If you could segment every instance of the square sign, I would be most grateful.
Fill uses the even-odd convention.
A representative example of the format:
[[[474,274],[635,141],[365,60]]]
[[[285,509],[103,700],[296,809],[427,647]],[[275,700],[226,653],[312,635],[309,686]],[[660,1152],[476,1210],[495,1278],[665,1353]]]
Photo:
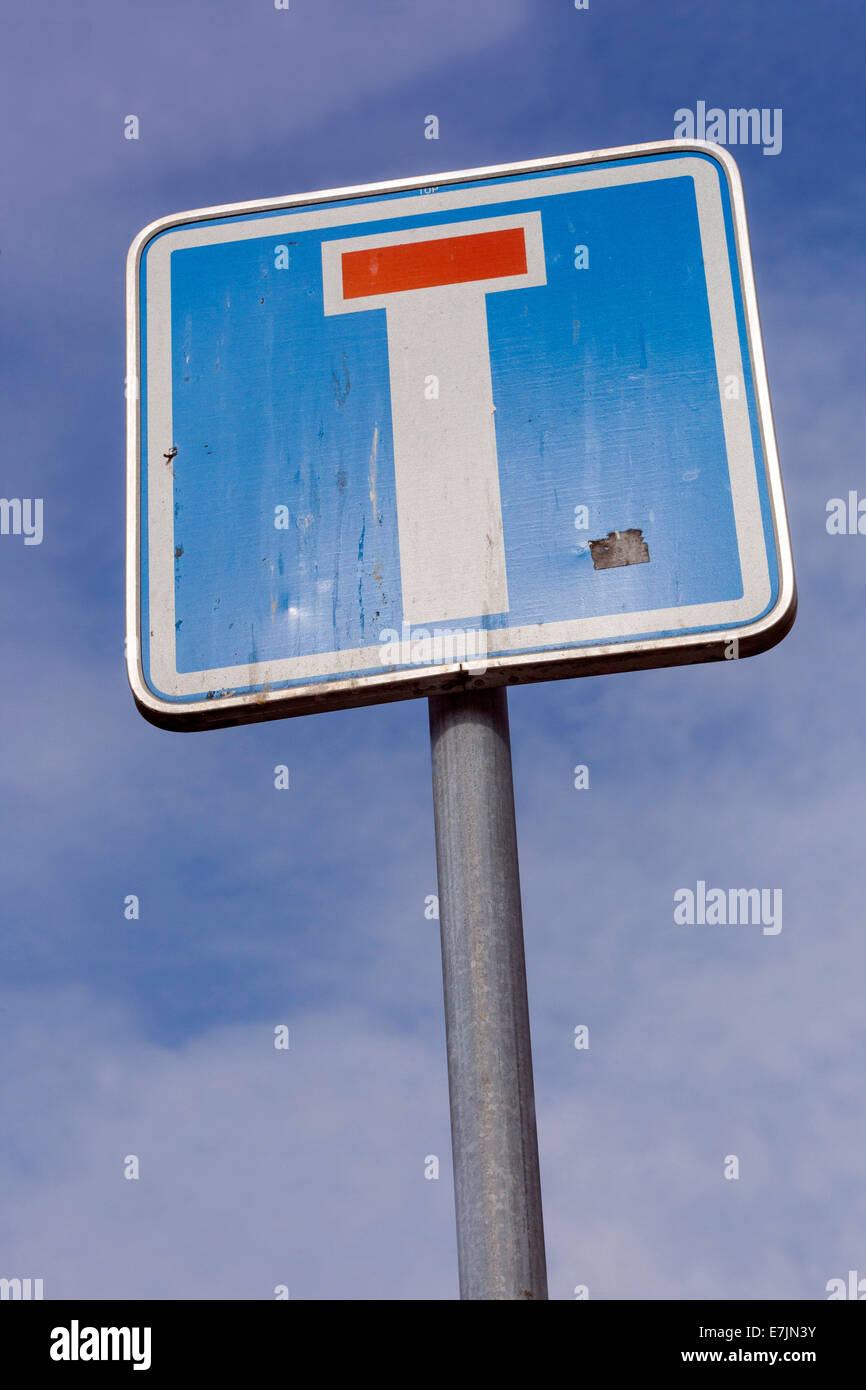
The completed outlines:
[[[795,590],[739,176],[731,156],[714,144],[677,141],[193,212],[161,220],[139,234],[129,255],[129,473],[128,662],[133,691],[142,713],[165,728],[221,725],[453,690],[752,654],[779,641],[794,620]]]

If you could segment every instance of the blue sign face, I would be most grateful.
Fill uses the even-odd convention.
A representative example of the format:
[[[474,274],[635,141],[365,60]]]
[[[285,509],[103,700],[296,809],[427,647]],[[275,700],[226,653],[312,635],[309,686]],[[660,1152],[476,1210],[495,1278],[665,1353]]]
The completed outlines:
[[[438,184],[382,186],[169,219],[143,231],[130,252],[130,517],[129,660],[132,685],[142,712],[165,725],[218,724],[428,693],[436,689],[749,654],[778,640],[794,618],[794,587],[738,178],[731,157],[716,147],[678,143],[443,177]]]

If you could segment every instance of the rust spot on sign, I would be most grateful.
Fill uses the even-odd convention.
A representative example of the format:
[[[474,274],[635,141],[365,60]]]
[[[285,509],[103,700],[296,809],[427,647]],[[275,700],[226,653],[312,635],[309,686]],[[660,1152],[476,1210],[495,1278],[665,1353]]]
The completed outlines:
[[[634,528],[622,531],[612,531],[604,538],[589,542],[594,568],[597,570],[649,562],[650,558],[648,547],[642,536],[642,530]]]

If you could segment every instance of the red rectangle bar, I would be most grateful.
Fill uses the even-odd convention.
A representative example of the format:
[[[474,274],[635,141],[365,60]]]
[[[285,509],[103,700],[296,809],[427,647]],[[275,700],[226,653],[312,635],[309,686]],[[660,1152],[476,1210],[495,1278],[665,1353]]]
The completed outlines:
[[[503,230],[418,241],[347,252],[342,255],[343,293],[345,299],[468,282],[525,273],[527,268],[524,232],[522,226]]]

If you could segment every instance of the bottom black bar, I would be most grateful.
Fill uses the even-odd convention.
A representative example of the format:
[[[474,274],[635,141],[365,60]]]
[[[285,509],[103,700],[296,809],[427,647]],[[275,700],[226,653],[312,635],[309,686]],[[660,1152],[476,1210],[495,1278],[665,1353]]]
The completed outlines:
[[[311,1304],[302,1301],[237,1302],[5,1301],[0,1309],[3,1364],[17,1363],[19,1379],[34,1371],[52,1377],[136,1374],[157,1380],[186,1372],[221,1378],[280,1363],[289,1370],[299,1350],[322,1356],[322,1367],[333,1364],[333,1343],[319,1344],[310,1322]],[[578,1337],[579,1358],[606,1372],[665,1373],[674,1367],[805,1366],[825,1377],[860,1363],[866,1322],[862,1310],[844,1300],[757,1302],[573,1302],[535,1322],[536,1313],[511,1314],[502,1328],[504,1350],[517,1328]],[[386,1328],[377,1325],[375,1300],[356,1305],[366,1324],[361,1341],[337,1339],[349,1355],[353,1345],[361,1364],[372,1349],[380,1366],[403,1342],[413,1303],[400,1303],[399,1321]],[[454,1356],[447,1329],[439,1324],[434,1341],[416,1349],[426,1379],[438,1347],[446,1365]],[[352,1304],[324,1305],[327,1319],[345,1332]],[[424,1304],[427,1332],[431,1307],[443,1311],[449,1304]],[[411,1373],[404,1344],[400,1358],[404,1372]],[[458,1331],[468,1330],[461,1316]]]

